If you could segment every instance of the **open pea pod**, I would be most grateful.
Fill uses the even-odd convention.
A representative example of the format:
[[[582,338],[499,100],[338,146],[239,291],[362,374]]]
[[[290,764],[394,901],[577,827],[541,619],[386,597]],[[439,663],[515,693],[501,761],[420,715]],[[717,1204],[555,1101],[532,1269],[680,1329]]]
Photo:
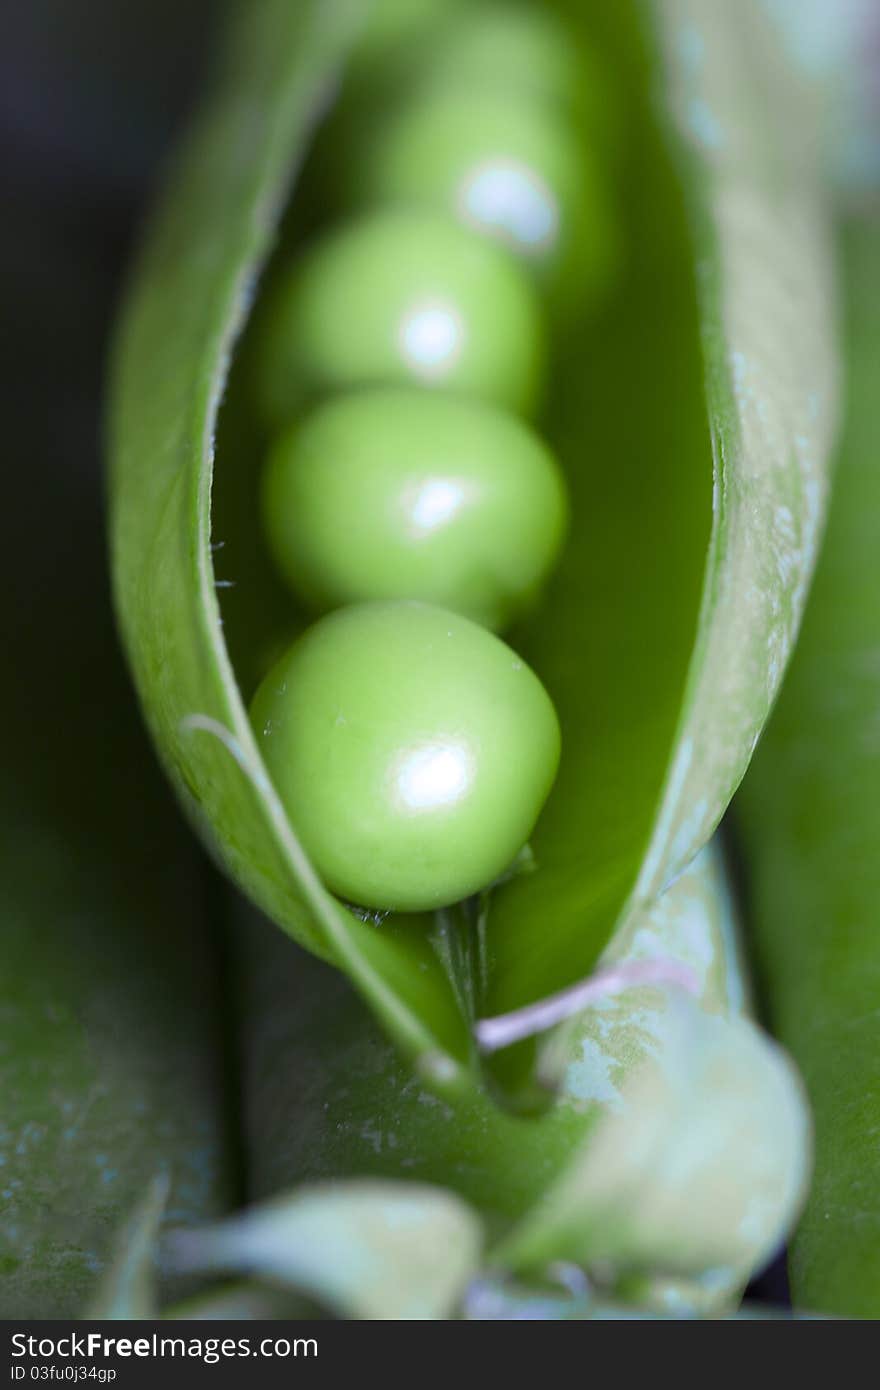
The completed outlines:
[[[512,638],[548,687],[560,715],[564,749],[561,773],[532,842],[535,869],[494,890],[481,911],[484,973],[456,927],[363,922],[325,890],[288,822],[261,763],[243,701],[251,680],[241,634],[255,642],[273,602],[242,549],[220,551],[229,570],[215,571],[212,496],[251,491],[257,435],[250,444],[235,382],[239,340],[291,188],[286,235],[296,238],[314,223],[313,178],[297,181],[370,13],[369,5],[263,0],[237,9],[212,89],[179,158],[138,267],[118,339],[111,409],[113,562],[118,609],[140,695],[159,750],[188,812],[218,859],[256,903],[300,943],[344,970],[434,1088],[466,1089],[474,1075],[471,1016],[507,1014],[574,985],[707,840],[740,780],[776,690],[798,621],[823,513],[826,459],[835,405],[835,353],[828,334],[832,293],[824,207],[811,159],[810,98],[796,83],[757,1],[655,0],[650,26],[634,6],[560,5],[578,40],[586,39],[611,75],[630,126],[617,189],[625,264],[617,296],[553,348],[552,391],[541,425],[567,470],[575,517],[568,549],[538,616]],[[499,1071],[510,1093],[526,1094],[534,1058],[516,1048]],[[240,581],[221,614],[216,582]],[[656,90],[665,93],[666,120],[657,122]]]
[[[876,385],[880,335],[880,224],[875,195],[874,209],[850,220],[841,237],[849,324],[847,336],[848,402],[828,533],[797,654],[778,705],[737,804],[737,821],[746,849],[755,946],[772,1024],[801,1066],[816,1120],[816,1175],[811,1197],[791,1248],[790,1277],[795,1304],[849,1317],[880,1317],[880,1165],[876,1140],[880,1103],[878,1071],[880,972],[880,745],[877,726],[880,703],[880,594],[876,581],[880,438]]]

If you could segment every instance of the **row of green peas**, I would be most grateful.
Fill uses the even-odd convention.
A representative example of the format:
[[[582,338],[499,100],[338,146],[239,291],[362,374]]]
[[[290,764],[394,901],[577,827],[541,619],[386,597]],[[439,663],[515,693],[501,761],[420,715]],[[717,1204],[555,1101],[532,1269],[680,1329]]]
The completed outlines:
[[[321,616],[272,668],[253,697],[251,716],[265,762],[292,823],[327,886],[352,903],[378,910],[419,911],[449,904],[492,884],[521,852],[552,786],[561,753],[554,706],[535,673],[495,634],[534,604],[560,552],[566,531],[567,489],[554,454],[529,423],[541,405],[550,328],[588,306],[607,268],[609,237],[601,182],[579,129],[578,58],[565,27],[544,7],[488,4],[451,8],[420,41],[377,69],[396,95],[346,141],[344,215],[283,268],[259,324],[252,391],[271,440],[262,490],[265,536],[276,568],[299,600]]]

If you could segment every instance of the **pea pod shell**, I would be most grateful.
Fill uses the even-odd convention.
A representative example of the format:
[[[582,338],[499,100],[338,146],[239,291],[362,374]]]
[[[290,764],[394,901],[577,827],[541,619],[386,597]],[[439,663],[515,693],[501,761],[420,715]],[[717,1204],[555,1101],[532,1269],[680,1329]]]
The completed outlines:
[[[650,105],[653,77],[631,8],[597,19],[631,102],[634,153],[624,180],[633,233],[625,292],[606,322],[584,328],[559,360],[566,401],[551,403],[547,429],[575,469],[578,528],[539,627],[523,633],[524,655],[539,668],[562,715],[567,762],[534,841],[538,872],[510,882],[496,895],[488,921],[492,968],[479,1011],[501,1013],[573,983],[591,968],[617,928],[660,892],[709,838],[747,764],[780,680],[796,630],[820,528],[836,393],[831,277],[823,198],[810,160],[809,112],[756,4],[657,0],[652,9],[670,122],[665,149]],[[141,255],[117,341],[111,407],[113,569],[122,631],[153,737],[184,805],[212,852],[251,897],[301,943],[344,969],[432,1085],[455,1092],[472,1083],[469,1031],[443,967],[422,937],[358,922],[324,890],[275,797],[254,744],[221,624],[211,517],[215,432],[229,366],[291,183],[335,88],[365,5],[261,1],[237,9],[212,89],[182,150]],[[263,607],[257,588],[241,582],[242,602]],[[693,255],[699,265],[699,306],[694,304]],[[554,922],[554,932],[536,935],[537,920]],[[702,395],[701,333],[709,393]],[[689,229],[679,204],[686,189]]]
[[[875,212],[851,221],[841,239],[847,286],[849,397],[828,532],[800,643],[782,696],[737,803],[737,821],[746,847],[755,944],[772,1024],[801,1066],[816,1119],[816,1176],[809,1202],[790,1251],[790,1278],[795,1306],[850,1317],[880,1317],[880,1171],[876,1140],[880,1101],[877,1000],[880,996],[880,747],[876,736],[880,699],[880,591],[876,582],[877,520],[880,509],[876,375],[880,338],[880,220]]]

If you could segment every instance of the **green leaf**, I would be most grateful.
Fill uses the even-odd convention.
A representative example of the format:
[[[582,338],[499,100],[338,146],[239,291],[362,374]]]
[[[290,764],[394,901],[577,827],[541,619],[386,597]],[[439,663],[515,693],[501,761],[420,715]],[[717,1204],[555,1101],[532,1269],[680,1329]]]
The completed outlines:
[[[744,1012],[750,1008],[750,992],[720,848],[714,844],[701,852],[668,890],[640,914],[635,914],[615,937],[603,961],[603,967],[578,986],[519,1011],[477,1024],[477,1037],[484,1047],[495,1049],[525,1036],[549,1030],[539,1046],[536,1070],[539,1081],[552,1091],[573,1084],[569,1063],[583,1045],[588,1007],[621,1013],[614,1027],[622,1032],[615,1056],[633,1058],[633,1041],[626,1028],[631,1012],[644,1028],[643,999],[646,993],[656,1003],[655,988],[674,986],[695,994],[708,1012]],[[599,1033],[607,1044],[608,1028]]]
[[[119,335],[111,407],[113,555],[118,608],[137,683],[156,742],[189,814],[214,853],[253,900],[302,944],[342,967],[434,1088],[462,1094],[475,1067],[463,997],[472,997],[477,1015],[505,1013],[572,985],[706,842],[741,777],[777,687],[798,621],[822,515],[825,465],[835,399],[834,349],[828,335],[831,289],[822,200],[811,163],[810,112],[755,1],[656,0],[654,9],[673,129],[661,135],[653,106],[656,75],[632,7],[567,7],[613,71],[630,119],[629,151],[617,188],[628,260],[618,294],[599,317],[556,346],[545,426],[569,471],[576,521],[566,557],[535,623],[513,637],[546,682],[561,716],[564,750],[561,776],[533,839],[536,872],[512,878],[494,892],[482,924],[489,974],[455,990],[427,932],[414,922],[363,923],[326,893],[303,852],[261,766],[236,676],[248,687],[274,600],[249,561],[257,536],[234,549],[235,527],[252,513],[253,448],[233,369],[227,411],[217,413],[258,273],[266,261],[293,171],[299,168],[366,5],[261,0],[241,7],[212,91],[185,146],[142,255]],[[212,545],[212,485],[229,532],[230,591],[221,622]],[[503,1058],[494,1076],[509,1092],[528,1096],[531,1049]],[[287,236],[303,235],[315,219],[308,177],[293,192]]]
[[[172,1256],[184,1270],[246,1272],[308,1293],[343,1316],[370,1319],[433,1319],[447,1317],[456,1306],[481,1256],[482,1234],[479,1221],[463,1202],[443,1190],[415,1184],[341,1182],[299,1190],[216,1225],[178,1235],[171,1242]]]
[[[880,514],[880,420],[877,409],[877,364],[880,353],[880,219],[875,211],[847,228],[842,241],[847,283],[849,398],[828,533],[798,650],[776,712],[736,805],[747,852],[755,937],[773,1025],[803,1070],[816,1121],[816,1172],[811,1197],[792,1247],[790,1277],[795,1303],[842,1316],[880,1317],[880,1155],[877,1144],[880,1089],[876,1060],[880,1043],[880,724],[880,590],[877,583],[877,519]]]
[[[667,1011],[658,1016],[654,1051],[627,1075],[619,1106],[609,1109],[534,1207],[493,1253],[495,1263],[515,1271],[539,1269],[551,1260],[565,1259],[602,1270],[638,1270],[699,1278],[708,1295],[740,1286],[777,1250],[801,1205],[809,1173],[810,1129],[800,1083],[789,1061],[748,1020],[707,1014],[696,1004],[670,994]]]
[[[116,1257],[103,1276],[85,1317],[94,1319],[144,1319],[157,1317],[156,1266],[157,1240],[169,1193],[168,1179],[164,1174],[152,1182],[119,1242]]]

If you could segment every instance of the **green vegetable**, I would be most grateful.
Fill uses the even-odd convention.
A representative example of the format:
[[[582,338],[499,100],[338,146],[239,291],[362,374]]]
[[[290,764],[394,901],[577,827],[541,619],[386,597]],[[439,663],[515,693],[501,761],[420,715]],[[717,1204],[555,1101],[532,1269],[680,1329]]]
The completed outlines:
[[[580,7],[537,0],[418,0],[406,10],[406,22],[386,25],[382,43],[372,42],[383,7],[375,11],[351,61],[351,82],[341,96],[340,110],[331,118],[333,133],[326,152],[340,178],[335,191],[345,195],[348,142],[358,140],[366,124],[406,103],[417,93],[457,91],[461,96],[476,91],[543,102],[574,120],[592,148],[615,163],[621,154],[620,92],[616,74],[590,31],[608,27],[603,15],[585,15]],[[620,30],[622,21],[612,16],[611,30]]]
[[[499,241],[551,282],[557,299],[564,299],[569,314],[582,307],[586,291],[596,292],[606,277],[613,254],[613,232],[609,224],[608,197],[592,149],[579,139],[571,118],[542,102],[525,100],[519,91],[487,90],[476,84],[471,90],[429,90],[396,109],[378,130],[368,132],[353,162],[350,184],[354,198],[370,204],[397,203],[448,214],[463,225]]]
[[[413,598],[450,608],[492,628],[501,628],[533,599],[551,569],[561,543],[567,512],[565,486],[551,451],[516,418],[467,399],[409,389],[382,388],[333,399],[284,433],[272,446],[263,488],[264,527],[276,564],[291,586],[315,608],[329,608],[372,598]]]
[[[284,1213],[295,1223],[300,1197],[291,1184],[354,1177],[446,1185],[477,1209],[486,1228],[489,1259],[501,1277],[513,1267],[539,1275],[564,1254],[586,1268],[601,1289],[617,1289],[644,1305],[686,1310],[732,1307],[749,1274],[776,1246],[801,1198],[810,1155],[801,1088],[786,1059],[739,1016],[744,994],[721,858],[711,849],[700,855],[637,928],[596,989],[592,1004],[566,1028],[564,1080],[557,1104],[539,1119],[520,1119],[501,1110],[484,1094],[444,1103],[419,1084],[339,974],[291,949],[270,925],[245,909],[237,922],[235,976],[243,985],[245,1111],[252,1198],[273,1196],[263,1213],[188,1238],[189,1252],[214,1267],[219,1251],[232,1269],[249,1269],[297,1284],[324,1263],[319,1249],[305,1262],[298,1246],[285,1257]],[[437,1265],[455,1267],[456,1250],[437,1247]],[[375,1224],[379,1250],[387,1240]]]
[[[573,1153],[568,1164],[494,1254],[499,1266],[534,1270],[560,1258],[601,1268],[606,1260],[629,1272],[704,1278],[707,1294],[728,1293],[771,1257],[799,1211],[809,1176],[810,1122],[799,1079],[788,1057],[749,1021],[709,1014],[671,993],[666,1012],[658,1018],[649,1055],[626,1074],[619,1107],[609,1107],[600,1124]]]
[[[547,4],[518,0],[513,3],[471,3],[447,6],[445,16],[420,34],[418,46],[410,44],[406,51],[412,86],[457,86],[462,94],[473,88],[483,91],[492,88],[576,107],[584,96],[584,50],[572,33]]]
[[[371,384],[412,383],[476,394],[528,415],[537,402],[544,365],[543,331],[537,303],[524,273],[504,253],[442,217],[399,211],[377,212],[330,231],[303,254],[299,254],[267,294],[262,335],[256,351],[255,389],[265,421],[278,426],[295,414],[304,396]]]
[[[743,980],[722,867],[715,846],[703,851],[648,915],[641,916],[630,940],[605,964],[645,970],[642,982],[574,1018],[561,1037],[563,1085],[558,1102],[540,1119],[522,1119],[497,1106],[485,1091],[445,1101],[433,1096],[382,1032],[341,974],[295,949],[255,911],[242,908],[234,918],[234,976],[241,988],[244,1119],[251,1198],[265,1198],[299,1183],[343,1175],[397,1178],[450,1186],[480,1210],[494,1232],[503,1230],[532,1204],[559,1173],[598,1112],[617,1108],[628,1071],[653,1048],[669,991],[650,985],[651,969],[660,963],[670,979],[686,980],[706,1013],[739,1013],[743,1007]]]
[[[849,1317],[880,1318],[880,1071],[880,854],[880,587],[877,582],[878,522],[880,515],[880,419],[877,407],[877,368],[880,357],[880,218],[875,211],[848,225],[842,243],[847,289],[849,397],[828,531],[797,652],[776,711],[736,805],[746,850],[755,937],[771,1022],[802,1068],[816,1121],[816,1171],[812,1193],[790,1252],[790,1281],[796,1306]]]
[[[362,604],[329,615],[312,627],[265,677],[250,710],[262,755],[293,825],[324,880],[343,897],[368,907],[417,911],[449,904],[478,891],[507,869],[527,839],[552,783],[559,757],[559,731],[552,705],[535,675],[504,643],[469,621],[444,610],[410,602]]]
[[[516,648],[540,675],[559,714],[566,757],[531,841],[535,868],[494,889],[483,913],[484,964],[434,950],[430,933],[361,923],[327,892],[285,815],[246,717],[255,655],[284,636],[274,625],[277,593],[260,547],[253,456],[264,444],[248,410],[248,344],[237,344],[288,193],[355,36],[342,20],[365,21],[368,6],[257,0],[242,7],[209,98],[184,148],[144,250],[117,344],[111,420],[113,557],[120,622],[150,726],[179,794],[205,840],[245,892],[296,939],[346,971],[430,1084],[461,1094],[477,1077],[469,1017],[458,1001],[470,996],[477,1016],[507,1013],[574,986],[708,840],[744,771],[775,695],[794,639],[820,530],[836,390],[831,261],[808,104],[758,0],[654,0],[657,44],[648,49],[632,5],[567,8],[578,42],[595,39],[627,109],[631,140],[620,178],[629,264],[613,306],[550,345],[551,385],[541,426],[566,471],[572,494],[572,537],[539,611],[514,637]],[[493,1077],[512,1101],[533,1094],[533,1052],[524,1046],[492,1063]],[[315,229],[306,170],[286,218],[287,254]],[[516,277],[503,252],[474,237],[468,244]],[[315,385],[304,364],[286,388],[295,396]],[[658,125],[654,97],[660,89],[675,123]],[[505,351],[532,349],[500,325]],[[350,299],[368,291],[360,278],[345,288]]]

